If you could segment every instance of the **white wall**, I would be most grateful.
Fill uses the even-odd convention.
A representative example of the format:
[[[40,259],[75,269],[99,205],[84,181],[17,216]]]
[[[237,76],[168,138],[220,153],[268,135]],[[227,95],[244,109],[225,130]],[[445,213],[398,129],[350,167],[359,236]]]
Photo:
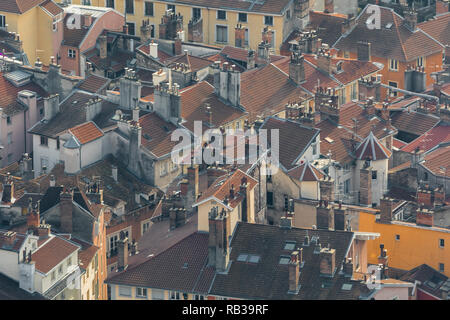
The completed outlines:
[[[60,151],[57,147],[57,143],[56,139],[48,139],[48,146],[40,145],[40,135],[33,135],[33,166],[36,178],[44,173],[41,170],[41,158],[47,159],[47,173],[51,171],[56,164],[60,161]],[[60,141],[60,146],[62,147],[65,141]]]

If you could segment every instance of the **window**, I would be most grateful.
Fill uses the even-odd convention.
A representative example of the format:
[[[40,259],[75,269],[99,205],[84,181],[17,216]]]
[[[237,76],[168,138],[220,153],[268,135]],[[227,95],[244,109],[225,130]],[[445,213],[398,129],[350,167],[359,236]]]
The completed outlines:
[[[167,174],[167,162],[165,162],[161,164],[160,169],[160,176],[163,176]]]
[[[266,182],[268,183],[272,183],[272,176],[270,170],[271,169],[267,169]]]
[[[72,259],[70,256],[69,259],[67,261],[67,267],[70,267],[72,263]]]
[[[192,11],[192,17],[194,21],[196,21],[200,19],[201,17],[201,9],[199,8],[193,8]]]
[[[289,263],[290,259],[290,257],[286,256],[281,256],[279,262],[279,264],[286,265]]]
[[[197,293],[194,297],[195,300],[204,300],[204,296],[202,295],[197,295]]]
[[[273,26],[273,16],[265,16],[264,19],[264,24],[266,25]]]
[[[56,140],[57,147],[58,151],[60,148],[60,141],[58,136]]]
[[[122,296],[130,297],[131,295],[131,287],[119,286],[119,295]]]
[[[56,277],[56,273],[54,270],[51,274],[51,281],[54,281]]]
[[[274,205],[273,196],[273,192],[269,192],[268,190],[267,195],[267,205],[270,207]]]
[[[48,146],[48,138],[43,136],[41,136],[40,139],[40,145]]]
[[[41,167],[42,173],[45,173],[46,169],[47,171],[48,165],[48,159],[43,157],[41,159]]]
[[[424,172],[423,177],[424,181],[428,181],[428,173],[426,172]]]
[[[351,91],[351,98],[352,100],[356,100],[357,98],[357,84],[356,82],[352,84]]]
[[[375,170],[373,171],[372,172],[372,179],[375,180],[377,179],[377,171]]]
[[[145,288],[136,288],[136,296],[139,297],[143,298],[147,298],[147,289]]]
[[[398,242],[400,240],[400,236],[398,233],[395,237],[395,238]]]
[[[106,7],[111,8],[113,8],[114,10],[115,6],[115,0],[106,0]]]
[[[227,43],[228,41],[228,27],[226,26],[221,26],[217,25],[216,28],[216,42],[221,43]]]
[[[0,15],[0,26],[1,28],[5,28],[6,26],[6,17],[4,15]]]
[[[62,274],[63,272],[63,267],[61,264],[58,269],[58,274]]]
[[[445,269],[445,267],[444,263],[439,263],[439,272],[444,273]]]
[[[126,14],[134,14],[134,0],[125,0],[125,6],[126,8],[125,7]]]
[[[291,251],[295,249],[296,242],[292,241],[286,241],[284,248],[284,250],[286,250]]]
[[[439,239],[439,246],[440,248],[444,248],[445,246],[445,240],[443,239]]]
[[[12,132],[11,132],[7,134],[7,143],[8,145],[12,144]]]
[[[176,10],[175,5],[167,5],[167,10],[171,10],[174,14],[175,12],[175,8]]]
[[[143,224],[143,229],[142,229],[143,231],[142,232],[144,233],[148,230],[150,226],[150,222],[147,222]]]
[[[172,300],[180,300],[180,293],[175,291],[169,291],[169,299]]]
[[[344,181],[344,192],[345,194],[349,194],[350,192],[350,179],[348,179]]]
[[[154,16],[154,4],[151,2],[146,1],[144,5],[145,6],[144,11],[146,16]]]
[[[57,25],[57,21],[54,17],[53,19],[52,24],[52,29],[54,32],[58,30]]]
[[[286,19],[290,19],[291,17],[291,12],[292,11],[288,10],[286,12]]]
[[[89,5],[91,5],[91,1],[89,0],[83,0],[83,5],[91,6]]]
[[[417,60],[417,65],[418,67],[422,67],[426,66],[424,64],[425,61],[423,57],[419,57]]]
[[[68,57],[72,59],[74,59],[76,56],[76,51],[72,49],[68,49]]]
[[[245,13],[238,13],[238,21],[241,22],[247,22],[247,14]]]
[[[156,289],[152,289],[152,300],[163,300],[164,298],[164,290]]]
[[[389,61],[389,70],[394,71],[398,71],[398,61],[399,60],[391,59]]]
[[[245,35],[244,42],[244,46],[248,46],[249,44],[249,32],[248,28],[245,28]]]
[[[313,143],[312,146],[312,154],[315,155],[317,154],[317,147],[316,143]]]
[[[128,34],[131,35],[135,35],[135,24],[131,22],[127,22],[128,30]]]
[[[398,93],[396,93],[398,92],[390,89],[389,91],[389,95],[392,97],[396,97]],[[389,86],[397,88],[398,86],[398,84],[396,82],[390,81],[388,83]]]
[[[289,208],[288,209],[289,204],[289,200],[287,195],[284,195],[284,209],[286,212]]]
[[[227,19],[227,15],[226,11],[222,10],[218,10],[217,13],[217,19],[220,20],[225,20]]]

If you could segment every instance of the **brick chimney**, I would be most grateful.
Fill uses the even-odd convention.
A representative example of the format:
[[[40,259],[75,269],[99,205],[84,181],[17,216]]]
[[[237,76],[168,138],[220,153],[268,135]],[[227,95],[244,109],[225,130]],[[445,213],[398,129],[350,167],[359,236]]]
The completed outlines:
[[[60,231],[63,233],[73,233],[73,219],[72,215],[73,205],[73,191],[68,189],[64,188],[60,195]]]
[[[141,42],[144,44],[150,42],[151,38],[152,25],[150,25],[149,20],[144,20],[143,22],[142,20],[141,33]]]
[[[199,166],[193,164],[187,168],[187,178],[189,182],[189,187],[193,192],[195,202],[197,198],[199,193]]]
[[[39,227],[40,223],[40,215],[39,210],[37,210],[34,208],[32,208],[32,199],[30,196],[29,201],[28,209],[27,224],[27,228],[30,229],[35,229]]]
[[[353,263],[352,258],[346,258],[345,263],[344,261],[343,268],[344,276],[347,277],[352,277],[354,269],[354,267]]]
[[[431,190],[423,189],[418,189],[417,194],[417,202],[419,206],[424,206],[428,208],[429,208],[433,207],[432,194]]]
[[[359,100],[362,101],[372,97],[376,100],[374,101],[380,101],[380,95],[381,81],[379,80],[375,77],[371,77],[371,78],[367,80],[363,78],[359,80],[358,81],[359,96]]]
[[[291,59],[289,63],[289,77],[297,86],[305,82],[306,78],[305,76],[304,59],[304,55],[299,52],[293,52],[291,56]]]
[[[357,44],[357,60],[362,61],[371,61],[371,44],[370,42],[362,41],[358,41]]]
[[[434,212],[425,208],[420,208],[420,206],[417,210],[416,215],[416,224],[419,225],[431,227],[434,225]]]
[[[118,242],[118,271],[122,271],[126,269],[128,265],[128,259],[129,255],[128,250],[128,239],[123,231],[121,231],[120,234],[120,238]]]
[[[298,293],[299,289],[299,284],[300,266],[302,262],[302,256],[303,248],[299,248],[300,251],[292,251],[291,256],[288,267],[289,277],[289,293],[296,294]]]
[[[372,192],[371,185],[372,175],[372,171],[373,170],[361,168],[363,169],[360,169],[360,197],[359,199],[360,205],[372,206]]]
[[[365,111],[368,116],[372,116],[375,115],[376,111],[374,103],[374,97],[370,97],[365,101],[364,106]]]
[[[380,199],[380,220],[378,220],[382,223],[391,223],[393,219],[393,199],[387,198],[388,197],[384,197]]]
[[[322,276],[329,277],[333,277],[335,272],[336,264],[336,251],[335,249],[327,248],[325,247],[320,250],[320,275]]]
[[[5,231],[7,232],[0,233],[0,242],[3,242],[3,245],[12,246],[13,246],[14,243],[16,239],[16,232],[12,231]]]
[[[235,28],[235,47],[242,48],[244,47],[245,41],[245,28],[241,25],[243,24],[238,24]]]
[[[331,55],[328,49],[324,48],[321,48],[318,53],[317,56],[317,67],[321,70],[327,74],[331,74],[332,69],[331,62]]]
[[[36,230],[36,235],[41,239],[47,238],[50,236],[51,230],[51,226],[48,224],[40,224]]]
[[[226,270],[228,264],[229,258],[229,251],[230,221],[228,213],[223,209],[219,212],[219,207],[213,207],[209,213],[209,233],[208,256],[208,266],[216,267],[214,268],[220,272]]]

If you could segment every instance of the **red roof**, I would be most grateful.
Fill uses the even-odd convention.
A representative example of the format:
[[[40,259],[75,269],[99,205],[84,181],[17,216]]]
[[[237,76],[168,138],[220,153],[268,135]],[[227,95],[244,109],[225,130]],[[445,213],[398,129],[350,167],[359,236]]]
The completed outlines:
[[[90,142],[103,136],[103,132],[91,121],[84,124],[75,127],[70,129],[69,131],[74,135],[81,144],[85,144]]]
[[[396,149],[400,149],[406,145],[407,143],[395,138],[393,138],[393,147],[398,148]]]
[[[450,142],[450,126],[440,125],[433,128],[407,145],[402,148],[402,151],[412,153],[418,148],[423,151],[428,151],[436,146],[441,143]]]
[[[375,160],[387,159],[391,156],[391,152],[379,142],[372,132],[361,142],[361,143],[356,150],[356,155],[357,159],[362,160],[368,159]]]
[[[46,0],[1,0],[0,3],[0,11],[15,13],[21,14],[35,7],[45,1]]]
[[[80,249],[78,246],[58,236],[55,236],[52,238],[36,251],[32,255],[32,259],[35,263],[36,270],[46,274],[70,255],[76,251]]]
[[[322,172],[312,165],[311,165],[309,161],[306,161],[301,165],[294,168],[289,171],[288,173],[291,177],[296,179],[300,181],[318,181],[324,178],[324,174]]]
[[[434,175],[439,176],[444,176],[445,173],[446,177],[450,173],[442,172],[441,166],[447,169],[450,169],[450,146],[440,148],[424,156],[424,161],[421,165],[431,171]]]

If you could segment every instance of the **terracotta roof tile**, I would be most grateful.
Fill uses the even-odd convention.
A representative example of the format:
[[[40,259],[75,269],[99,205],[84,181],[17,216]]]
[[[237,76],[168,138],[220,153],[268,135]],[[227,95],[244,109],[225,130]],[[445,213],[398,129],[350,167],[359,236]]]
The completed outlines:
[[[142,145],[146,147],[147,149],[158,157],[160,157],[169,154],[172,150],[179,142],[171,141],[171,134],[176,128],[173,124],[165,121],[159,116],[155,113],[150,113],[140,117],[139,122],[142,129]]]
[[[99,93],[99,91],[105,88],[110,82],[110,80],[106,78],[96,75],[91,74],[93,75],[88,76],[85,80],[81,82],[78,86],[79,89],[82,90],[93,93]]]
[[[210,60],[194,56],[187,54],[183,54],[167,59],[164,63],[169,67],[173,68],[176,64],[183,64],[187,65],[192,72],[196,72],[200,70],[204,69],[213,64]]]
[[[371,131],[368,136],[363,140],[357,148],[355,154],[356,158],[360,160],[367,160],[365,159],[378,160],[387,159],[391,157],[391,152],[378,141]]]
[[[81,144],[85,144],[97,139],[103,136],[103,132],[91,121],[84,124],[75,127],[70,129],[69,131],[74,135]]]
[[[418,148],[423,151],[428,151],[436,146],[441,143],[446,143],[450,142],[450,126],[444,125],[440,125],[434,127],[425,133],[402,148],[402,151],[412,153]]]
[[[432,39],[419,29],[415,32],[410,31],[404,24],[404,19],[389,8],[379,6],[381,15],[380,20],[382,23],[382,28],[373,30],[367,32],[366,22],[372,14],[368,12],[369,5],[368,4],[358,17],[354,28],[348,33],[343,35],[334,45],[337,49],[345,51],[355,51],[354,44],[360,41],[366,41],[371,43],[372,55],[376,57],[395,59],[404,62],[409,62],[421,57],[425,57],[435,53],[440,52],[444,49],[439,43]],[[390,24],[390,28],[385,27]]]
[[[431,20],[418,24],[418,27],[442,44],[450,47],[450,12],[449,12],[435,16],[433,20]]]
[[[289,171],[288,173],[291,177],[300,181],[318,181],[324,178],[325,175],[313,165],[308,161],[307,161],[302,164],[290,170]]]
[[[37,250],[32,254],[32,259],[35,263],[36,270],[38,270],[43,273],[46,274],[56,266],[70,255],[76,251],[80,249],[80,247],[58,236],[53,236],[49,241],[45,243]]]
[[[391,117],[392,125],[400,131],[401,131],[419,136],[423,134],[435,126],[439,122],[439,118],[419,112],[414,112],[405,111],[394,113]]]
[[[285,169],[289,170],[297,165],[300,158],[306,150],[315,140],[319,133],[318,129],[303,126],[297,122],[279,118],[269,117],[261,127],[261,129],[267,129],[269,134],[267,134],[269,141],[271,136],[270,131],[273,130],[279,130],[279,160]]]
[[[37,6],[47,0],[3,0],[1,1],[0,2],[0,12],[3,11],[5,12],[16,13],[20,14],[25,12]]]
[[[441,167],[445,168],[450,169],[450,146],[446,146],[448,147],[443,147],[436,150],[424,156],[425,161],[420,164],[421,165],[437,176],[444,176],[444,172],[441,171]],[[445,174],[448,175],[448,173]]]
[[[56,15],[63,13],[64,11],[61,7],[51,0],[48,0],[41,4],[41,8],[42,7],[53,15],[55,16]]]

